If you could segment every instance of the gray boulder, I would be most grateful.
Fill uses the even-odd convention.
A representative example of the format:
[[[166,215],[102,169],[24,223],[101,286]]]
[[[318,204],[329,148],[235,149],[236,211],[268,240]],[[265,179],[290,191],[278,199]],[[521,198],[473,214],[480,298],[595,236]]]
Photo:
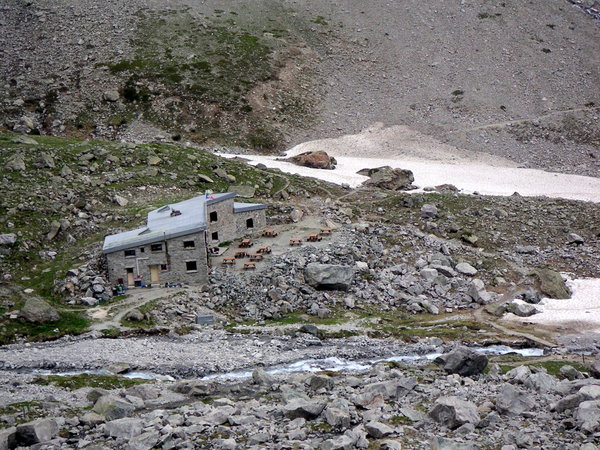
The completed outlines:
[[[130,416],[135,409],[134,405],[124,399],[111,394],[100,397],[96,402],[92,410],[98,414],[103,415],[108,421],[119,419]]]
[[[11,247],[16,243],[17,239],[17,238],[16,234],[12,233],[3,233],[5,234],[0,234],[0,246],[6,246]]]
[[[478,273],[477,269],[474,268],[474,267],[467,263],[463,262],[464,263],[460,263],[455,266],[455,270],[460,273],[463,274],[467,275],[472,276]]]
[[[133,438],[129,440],[128,450],[150,450],[156,447],[160,438],[159,432],[155,431],[148,431]]]
[[[600,430],[600,400],[596,400],[592,401],[586,401],[581,403],[575,412],[574,417],[580,429],[587,433],[593,433]]]
[[[449,397],[442,397],[437,399],[434,407],[429,414],[433,420],[451,429],[454,429],[466,423],[478,424],[480,420],[476,405],[471,402],[463,400],[457,397],[451,396]]]
[[[431,204],[425,204],[421,207],[420,212],[420,214],[421,218],[425,219],[429,219],[436,218],[438,215],[438,210],[436,206]]]
[[[275,383],[275,381],[273,377],[260,368],[256,368],[252,373],[252,376],[253,380],[256,384],[269,386]]]
[[[371,421],[366,424],[365,427],[367,434],[376,439],[380,439],[393,433],[394,429],[387,425],[383,423],[376,421]]]
[[[109,437],[130,439],[141,434],[143,427],[142,420],[137,418],[122,418],[106,422],[104,429],[104,434]]]
[[[519,301],[515,300],[508,304],[506,307],[507,312],[512,313],[520,317],[528,317],[535,314],[539,312],[533,305]]]
[[[495,402],[496,409],[500,414],[512,416],[518,416],[524,412],[532,410],[536,404],[531,397],[510,384],[504,384],[496,398],[496,404]]]
[[[430,442],[431,450],[476,450],[479,448],[477,445],[466,442],[458,442],[447,438],[439,437],[435,437]]]
[[[251,198],[255,196],[256,190],[254,186],[246,185],[233,185],[229,187],[229,191],[231,192],[235,192],[238,197],[247,198]]]
[[[350,266],[314,263],[310,263],[305,268],[304,274],[306,283],[318,289],[327,290],[348,290],[354,278],[354,267]]]
[[[345,429],[349,427],[351,423],[351,417],[348,412],[338,408],[332,407],[327,407],[324,413],[324,417],[326,422],[331,426],[335,428]]]
[[[488,358],[484,355],[473,351],[466,347],[459,347],[436,358],[434,362],[442,368],[447,374],[457,374],[463,376],[470,376],[482,374],[488,363]]]
[[[308,401],[300,399],[293,399],[283,407],[283,412],[286,417],[292,420],[298,418],[303,418],[307,420],[313,419],[319,416],[325,407],[325,403],[316,401]]]
[[[21,317],[30,322],[39,324],[58,321],[60,317],[57,311],[46,301],[39,297],[34,296],[27,299],[24,306],[20,312]]]
[[[16,435],[16,427],[11,427],[9,428],[0,430],[0,450],[6,450],[14,448],[17,446]]]
[[[59,428],[57,423],[54,419],[44,418],[16,426],[16,440],[19,445],[26,446],[35,444],[51,440],[58,434]]]
[[[550,298],[559,299],[566,299],[570,298],[571,294],[570,290],[564,281],[560,273],[549,269],[536,269],[531,274],[536,281],[540,292]]]
[[[600,379],[600,355],[595,361],[590,364],[590,370],[589,372],[592,377]]]
[[[383,166],[383,167],[368,169],[362,169],[356,173],[370,177],[370,179],[364,182],[365,185],[370,186],[375,186],[383,189],[396,190],[410,190],[416,188],[412,184],[414,181],[414,176],[411,170],[396,169],[389,166]]]

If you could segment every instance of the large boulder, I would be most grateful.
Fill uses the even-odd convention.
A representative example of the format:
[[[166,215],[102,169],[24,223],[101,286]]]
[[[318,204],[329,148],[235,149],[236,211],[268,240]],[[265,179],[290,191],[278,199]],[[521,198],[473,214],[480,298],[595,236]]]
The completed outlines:
[[[531,397],[510,384],[504,384],[496,398],[495,408],[498,412],[505,415],[518,416],[524,412],[532,410],[536,404]]]
[[[14,448],[17,446],[16,435],[16,428],[14,427],[4,429],[0,430],[0,450],[6,450]]]
[[[590,370],[589,372],[592,377],[596,378],[600,378],[600,355],[595,361],[590,364]]]
[[[123,398],[109,394],[101,397],[96,401],[92,410],[98,414],[105,417],[109,421],[119,419],[130,416],[135,409],[135,406]]]
[[[466,423],[478,424],[480,420],[476,405],[471,402],[453,396],[441,397],[437,399],[434,407],[429,414],[432,419],[441,424],[453,430]]]
[[[506,306],[506,311],[512,313],[517,316],[522,317],[528,317],[533,315],[539,312],[534,306],[528,303],[518,300],[514,300]]]
[[[457,374],[463,376],[470,376],[482,374],[488,363],[488,358],[484,355],[476,352],[466,347],[459,347],[436,358],[434,362],[442,368],[447,374]]]
[[[373,186],[385,189],[394,190],[409,190],[417,188],[412,185],[414,178],[413,171],[401,169],[396,169],[389,166],[377,167],[379,168],[363,169],[357,173],[371,178],[363,183],[368,186]]]
[[[19,425],[18,424],[16,431],[16,440],[19,445],[23,446],[27,446],[51,440],[53,438],[58,434],[59,428],[55,419],[45,418],[41,419]]]
[[[322,169],[328,169],[330,170],[335,169],[337,162],[334,158],[329,156],[326,152],[322,151],[315,151],[313,152],[306,152],[289,158],[289,162],[290,161],[298,165],[307,167],[311,168]]]
[[[0,246],[7,246],[11,247],[12,246],[16,243],[17,239],[17,238],[16,234],[12,233],[3,233],[5,234],[0,234]]]
[[[60,319],[58,312],[47,302],[41,298],[35,296],[27,299],[24,306],[20,312],[20,316],[29,322],[41,324],[42,323],[55,322]]]
[[[549,269],[536,269],[531,274],[536,281],[540,292],[550,298],[557,299],[567,299],[571,297],[571,292],[562,277],[560,273]]]
[[[348,290],[354,278],[354,267],[350,266],[325,264],[313,263],[309,263],[305,268],[304,274],[306,283],[318,289],[327,290]]]
[[[228,188],[230,192],[235,192],[237,197],[248,198],[252,198],[254,197],[256,192],[256,188],[254,186],[248,185],[243,185],[239,184],[241,185],[232,185]]]
[[[600,430],[600,400],[594,400],[592,401],[586,401],[581,403],[574,413],[574,417],[579,427],[584,431],[588,433],[593,433]]]
[[[303,418],[307,420],[313,419],[319,416],[324,409],[326,405],[324,402],[313,401],[300,399],[293,399],[283,407],[283,414],[289,419]]]
[[[123,438],[130,439],[141,434],[143,427],[142,420],[137,418],[121,418],[106,423],[105,425],[104,432],[105,436],[116,438]]]

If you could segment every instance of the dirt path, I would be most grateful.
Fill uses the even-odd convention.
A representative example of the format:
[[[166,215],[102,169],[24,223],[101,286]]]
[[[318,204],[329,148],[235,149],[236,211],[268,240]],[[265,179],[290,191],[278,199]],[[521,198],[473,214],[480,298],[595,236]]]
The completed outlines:
[[[128,291],[129,297],[120,302],[111,304],[104,306],[99,306],[88,310],[87,313],[91,319],[96,320],[90,327],[90,330],[100,330],[110,328],[116,328],[120,330],[128,329],[119,323],[127,313],[136,308],[140,307],[150,301],[171,295],[181,290],[181,288],[161,288],[143,289],[139,289],[132,289]]]
[[[473,312],[473,317],[480,322],[485,324],[505,334],[505,335],[523,338],[543,346],[553,348],[557,346],[557,344],[531,334],[522,332],[515,331],[505,327],[499,324],[495,321],[489,320],[485,318],[485,313],[482,307],[478,309]]]

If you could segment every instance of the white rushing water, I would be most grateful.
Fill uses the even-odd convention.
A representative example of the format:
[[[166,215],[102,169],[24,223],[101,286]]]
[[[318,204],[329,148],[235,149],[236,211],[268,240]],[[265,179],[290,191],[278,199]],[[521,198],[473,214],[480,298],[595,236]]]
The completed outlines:
[[[411,362],[433,360],[443,354],[438,352],[419,355],[398,355],[385,358],[360,361],[345,360],[341,358],[335,357],[320,359],[310,359],[297,361],[286,365],[278,366],[265,369],[265,372],[272,375],[280,374],[304,372],[313,373],[323,371],[350,372],[368,370],[375,364],[383,362]],[[514,349],[508,346],[499,345],[472,349],[480,353],[492,355],[499,355],[511,353],[517,353],[526,357],[543,356],[543,349],[532,348],[520,349]],[[241,370],[224,373],[211,374],[202,378],[203,380],[228,379],[242,379],[252,377],[252,370]]]

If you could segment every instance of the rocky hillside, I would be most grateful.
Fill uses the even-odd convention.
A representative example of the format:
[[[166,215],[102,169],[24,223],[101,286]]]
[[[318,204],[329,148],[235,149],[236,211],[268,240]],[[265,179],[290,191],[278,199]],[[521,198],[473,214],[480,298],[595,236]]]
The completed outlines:
[[[526,166],[598,176],[599,120],[597,19],[584,11],[592,11],[596,3],[559,0],[509,1],[493,4],[482,0],[421,2],[417,0],[367,5],[345,0],[333,2],[307,1],[299,5],[285,1],[229,1],[226,8],[218,1],[165,3],[134,0],[124,10],[118,1],[73,3],[9,0],[3,4],[0,73],[6,83],[0,97],[0,115],[4,128],[17,131],[78,137],[151,140],[156,139],[232,144],[260,150],[272,150],[308,139],[356,132],[376,122],[407,126],[459,147],[505,157]]]

